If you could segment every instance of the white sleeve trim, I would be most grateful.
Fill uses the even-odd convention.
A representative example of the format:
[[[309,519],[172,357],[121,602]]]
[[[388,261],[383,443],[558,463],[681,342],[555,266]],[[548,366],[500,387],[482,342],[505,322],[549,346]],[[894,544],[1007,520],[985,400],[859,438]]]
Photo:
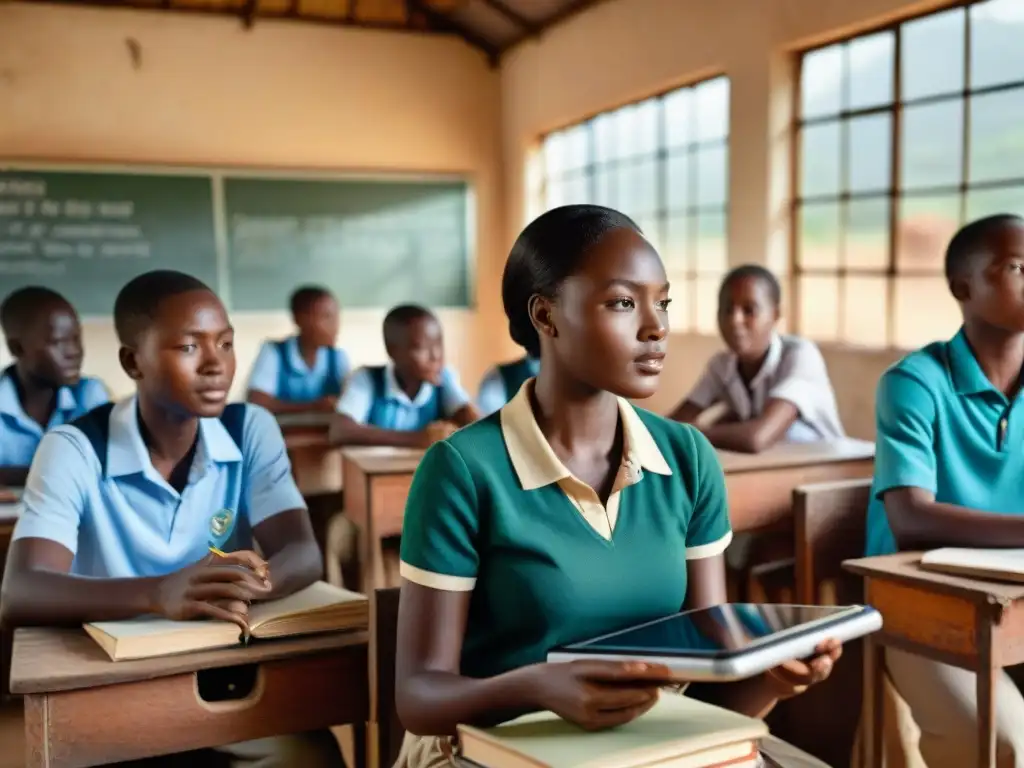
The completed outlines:
[[[731,530],[717,541],[707,544],[686,548],[686,561],[693,560],[704,559],[723,554],[733,539],[733,534]]]
[[[421,569],[411,565],[403,560],[400,564],[400,575],[409,581],[428,588],[452,592],[469,592],[475,588],[476,577],[464,577],[441,574]]]

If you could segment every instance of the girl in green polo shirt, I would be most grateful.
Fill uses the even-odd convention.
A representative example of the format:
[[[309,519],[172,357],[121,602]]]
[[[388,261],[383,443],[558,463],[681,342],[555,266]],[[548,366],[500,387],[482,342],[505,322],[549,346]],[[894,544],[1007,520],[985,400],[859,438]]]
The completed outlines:
[[[502,295],[512,338],[541,362],[539,371],[503,409],[433,446],[424,456],[409,494],[402,537],[402,589],[397,648],[397,700],[400,718],[409,731],[400,763],[412,768],[442,765],[458,723],[495,724],[529,711],[549,710],[589,730],[628,723],[653,706],[669,671],[656,665],[603,662],[544,663],[550,648],[689,608],[725,602],[724,552],[731,539],[723,475],[712,446],[696,429],[633,407],[628,400],[650,397],[656,390],[665,357],[669,285],[659,256],[628,217],[599,206],[578,205],[553,209],[530,224],[515,243],[503,274]],[[793,663],[742,683],[690,686],[689,694],[753,716],[764,716],[777,702],[827,677],[842,649],[828,642],[811,663]]]

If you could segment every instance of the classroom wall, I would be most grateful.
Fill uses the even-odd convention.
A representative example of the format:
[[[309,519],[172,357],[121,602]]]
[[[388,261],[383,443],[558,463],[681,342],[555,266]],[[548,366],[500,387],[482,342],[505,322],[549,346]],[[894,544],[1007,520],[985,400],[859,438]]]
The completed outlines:
[[[785,273],[789,259],[790,142],[795,66],[793,51],[893,19],[950,3],[897,0],[719,0],[712,2],[671,0],[606,0],[546,33],[538,42],[522,45],[503,60],[501,86],[508,237],[512,239],[522,226],[526,215],[525,162],[539,135],[614,107],[716,74],[727,74],[731,81],[730,203],[729,262],[759,262]],[[874,436],[874,388],[879,375],[903,353],[899,350],[866,350],[836,345],[823,347],[848,433],[869,438]],[[720,347],[717,339],[674,333],[661,392],[647,403],[655,410],[665,411],[689,389],[709,356]]]
[[[88,162],[442,172],[467,173],[475,184],[477,247],[476,282],[479,310],[441,312],[451,361],[473,387],[493,355],[501,353],[504,335],[489,332],[505,325],[493,297],[505,251],[501,174],[499,77],[480,54],[457,38],[365,31],[287,22],[259,22],[247,32],[236,19],[192,15],[34,5],[0,4],[0,159]],[[132,388],[117,363],[115,338],[109,317],[85,321],[86,371],[104,378],[119,396]],[[288,315],[279,313],[236,314],[238,365],[235,393],[239,394],[261,339],[290,332]],[[341,341],[358,363],[384,360],[380,329],[383,311],[343,311]],[[137,41],[141,54],[136,68],[130,55],[128,40]]]

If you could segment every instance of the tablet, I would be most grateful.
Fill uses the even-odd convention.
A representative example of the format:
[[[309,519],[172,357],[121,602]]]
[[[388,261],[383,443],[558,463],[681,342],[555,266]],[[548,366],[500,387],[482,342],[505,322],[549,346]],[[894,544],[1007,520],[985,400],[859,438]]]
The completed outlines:
[[[882,625],[881,615],[869,606],[815,606],[760,604],[724,604],[710,608],[687,611],[591,639],[553,649],[547,657],[550,662],[595,659],[619,661],[644,661],[667,666],[677,681],[728,681],[749,678],[791,660],[809,658],[822,641],[830,638],[846,642],[879,630]]]

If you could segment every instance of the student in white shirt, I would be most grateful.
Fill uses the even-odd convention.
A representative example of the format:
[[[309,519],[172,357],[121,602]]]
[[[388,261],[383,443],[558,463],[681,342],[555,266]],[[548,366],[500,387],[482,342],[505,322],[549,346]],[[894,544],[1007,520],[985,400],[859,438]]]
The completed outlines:
[[[696,386],[672,414],[672,418],[698,426],[716,448],[752,453],[763,451],[780,441],[811,442],[837,439],[844,436],[833,391],[822,355],[814,343],[801,337],[780,335],[775,330],[779,317],[781,291],[778,281],[770,271],[758,265],[745,265],[732,270],[723,280],[719,294],[718,322],[720,331],[728,349],[713,356]],[[719,418],[707,417],[712,406],[721,407],[724,412]]]

